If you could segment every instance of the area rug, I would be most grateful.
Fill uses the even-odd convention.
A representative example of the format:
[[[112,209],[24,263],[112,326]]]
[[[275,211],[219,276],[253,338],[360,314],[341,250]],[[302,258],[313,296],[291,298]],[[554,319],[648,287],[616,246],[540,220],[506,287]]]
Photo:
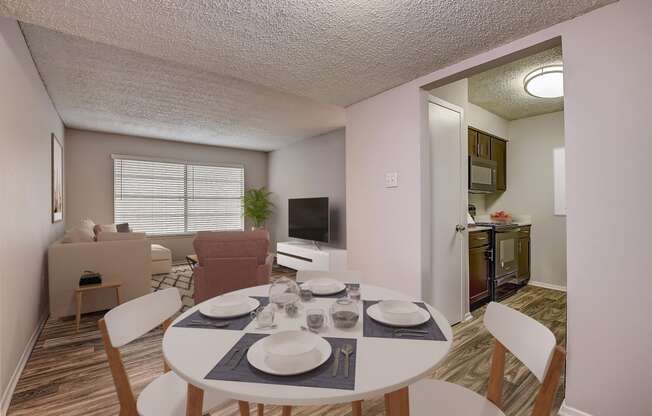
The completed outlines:
[[[182,297],[183,311],[195,305],[194,304],[193,296],[194,292],[194,286],[192,276],[192,271],[187,263],[178,263],[173,265],[170,273],[164,274],[153,275],[151,281],[152,290],[156,291],[172,287],[176,287],[179,291]],[[271,277],[272,280],[283,276],[290,277],[294,277],[296,273],[294,270],[274,264]]]

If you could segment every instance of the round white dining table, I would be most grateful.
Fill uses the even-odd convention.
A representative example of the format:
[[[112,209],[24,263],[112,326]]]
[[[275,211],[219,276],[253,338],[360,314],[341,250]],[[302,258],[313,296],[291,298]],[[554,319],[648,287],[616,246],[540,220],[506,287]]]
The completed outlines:
[[[207,375],[245,333],[269,334],[285,330],[296,330],[305,325],[305,309],[310,308],[323,308],[328,314],[328,309],[336,299],[315,297],[309,303],[303,303],[297,316],[289,317],[282,311],[277,311],[275,319],[276,328],[267,330],[257,330],[255,320],[241,331],[235,330],[177,327],[173,325],[196,311],[200,305],[196,305],[180,315],[166,331],[163,340],[163,354],[170,368],[188,383],[188,416],[201,416],[202,391],[216,390],[233,399],[243,402],[290,406],[334,404],[361,401],[385,395],[387,407],[393,400],[401,402],[396,404],[403,415],[407,404],[407,386],[429,375],[448,353],[453,339],[451,327],[446,319],[439,311],[428,305],[431,314],[445,336],[447,341],[434,341],[418,339],[363,337],[362,301],[358,303],[361,318],[354,328],[348,329],[339,329],[330,325],[318,334],[325,337],[357,338],[355,386],[353,390],[293,386],[207,379]],[[361,284],[362,300],[379,300],[388,299],[415,300],[395,291],[371,285]],[[231,292],[252,296],[268,296],[269,284]]]

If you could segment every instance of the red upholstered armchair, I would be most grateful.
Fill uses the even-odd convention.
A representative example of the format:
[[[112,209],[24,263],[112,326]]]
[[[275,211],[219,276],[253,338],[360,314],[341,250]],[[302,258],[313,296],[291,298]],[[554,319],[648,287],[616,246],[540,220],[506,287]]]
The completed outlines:
[[[193,244],[199,263],[193,272],[195,289],[194,298],[196,304],[221,294],[236,290],[268,283],[272,271],[273,255],[268,254],[269,238],[269,233],[263,229],[257,231],[235,232],[198,232]]]

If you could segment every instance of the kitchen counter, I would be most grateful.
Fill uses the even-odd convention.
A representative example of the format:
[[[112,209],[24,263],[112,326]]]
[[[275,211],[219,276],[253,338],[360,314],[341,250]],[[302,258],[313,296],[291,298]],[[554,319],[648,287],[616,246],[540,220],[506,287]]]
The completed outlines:
[[[491,230],[493,228],[486,226],[481,226],[471,225],[472,224],[468,225],[468,232],[475,232]]]

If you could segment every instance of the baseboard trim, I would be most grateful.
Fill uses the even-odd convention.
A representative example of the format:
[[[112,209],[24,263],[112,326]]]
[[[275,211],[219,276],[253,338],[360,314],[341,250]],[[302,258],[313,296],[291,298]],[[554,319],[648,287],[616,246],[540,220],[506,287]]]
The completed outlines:
[[[25,347],[23,352],[6,388],[2,394],[0,401],[0,415],[6,416],[14,392],[20,377],[24,369],[41,332],[48,318],[48,313],[44,313],[40,319],[34,331],[30,337]]]
[[[561,416],[591,416],[590,414],[571,407],[566,405],[565,400],[564,400],[559,410],[558,415]]]
[[[551,284],[543,282],[534,281],[530,280],[528,283],[529,285],[539,287],[555,290],[565,292],[567,291],[566,286],[563,286]]]

